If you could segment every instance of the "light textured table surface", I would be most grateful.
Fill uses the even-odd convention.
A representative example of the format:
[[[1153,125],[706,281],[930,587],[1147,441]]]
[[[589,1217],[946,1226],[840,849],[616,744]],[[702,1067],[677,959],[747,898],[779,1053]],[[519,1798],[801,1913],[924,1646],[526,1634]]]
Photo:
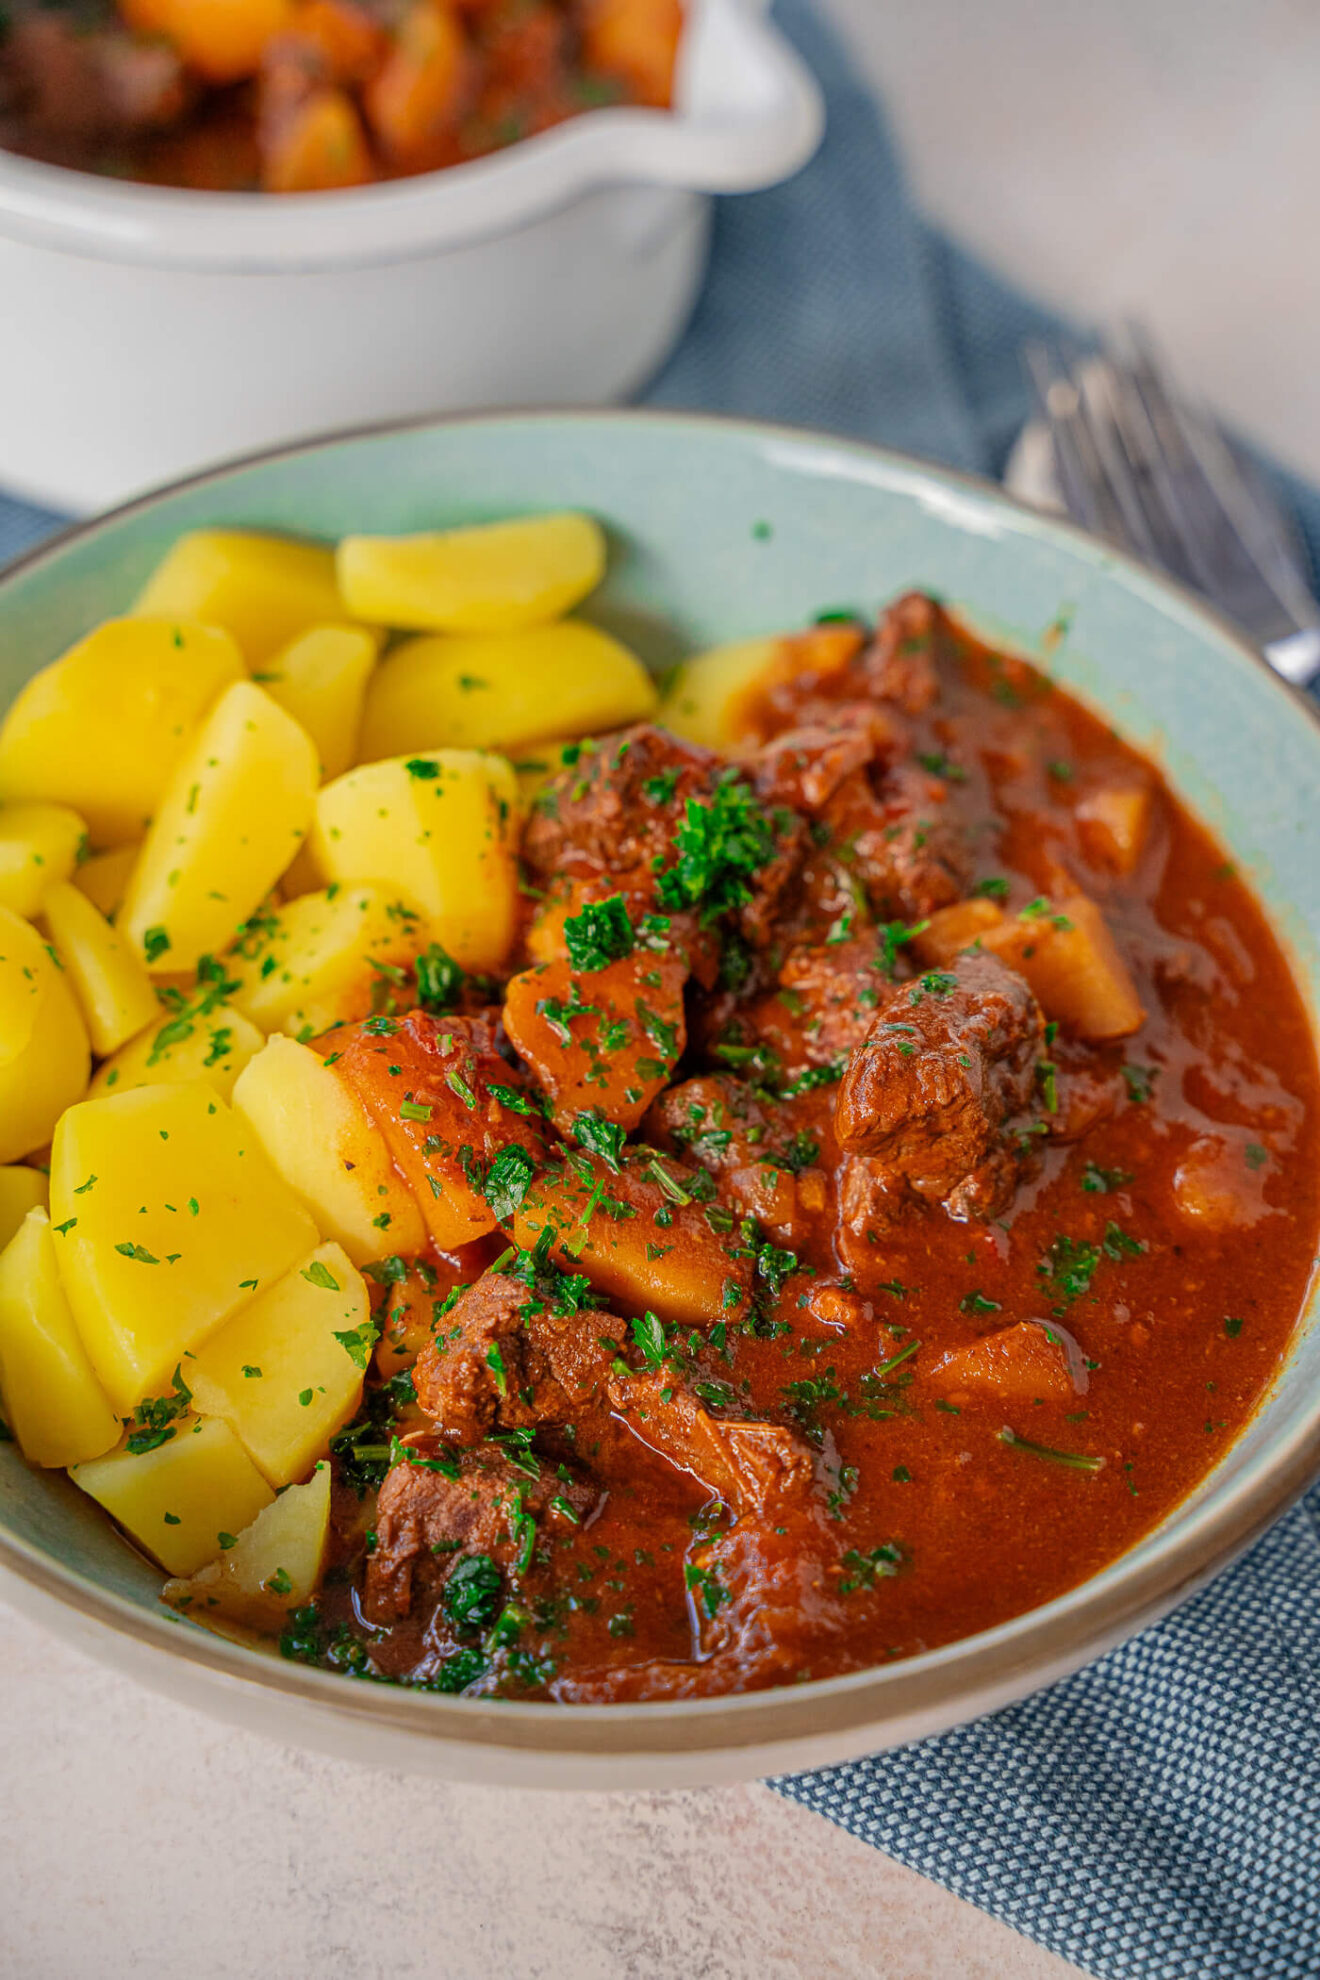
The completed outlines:
[[[10,1980],[149,1980],[187,1968],[201,1980],[270,1973],[280,1980],[506,1980],[834,1980],[1062,1980],[1074,1970],[805,1811],[758,1787],[668,1795],[556,1797],[460,1788],[357,1771],[216,1726],[91,1664],[0,1604],[0,1824],[0,1971]],[[1312,251],[1320,137],[1312,102],[1320,61],[1320,14],[1294,0],[1054,0],[895,0],[827,0],[885,93],[922,197],[937,216],[1014,278],[1080,313],[1140,309],[1162,331],[1187,375],[1298,465],[1320,474],[1320,376],[1310,345],[1320,302],[1320,259]]]
[[[0,1603],[0,1836],[0,1974],[14,1980],[232,1980],[697,1980],[1063,1980],[1075,1970],[762,1786],[669,1794],[563,1796],[458,1787],[368,1771],[274,1745],[202,1718],[93,1664]]]

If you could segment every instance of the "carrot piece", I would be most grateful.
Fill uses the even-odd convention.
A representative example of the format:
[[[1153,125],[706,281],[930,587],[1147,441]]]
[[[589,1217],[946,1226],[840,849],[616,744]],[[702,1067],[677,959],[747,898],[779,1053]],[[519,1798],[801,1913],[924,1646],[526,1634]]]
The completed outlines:
[[[456,124],[468,93],[470,78],[469,53],[461,24],[444,0],[415,0],[404,16],[385,60],[364,90],[364,106],[370,128],[383,152],[398,169],[424,169],[451,161],[457,155]]]
[[[588,68],[622,82],[632,102],[659,108],[668,107],[672,99],[674,71],[683,24],[681,0],[595,0],[586,19],[583,48]]]
[[[341,89],[327,88],[312,91],[264,144],[261,185],[267,192],[286,193],[349,187],[370,182],[376,176],[360,119],[351,101]]]

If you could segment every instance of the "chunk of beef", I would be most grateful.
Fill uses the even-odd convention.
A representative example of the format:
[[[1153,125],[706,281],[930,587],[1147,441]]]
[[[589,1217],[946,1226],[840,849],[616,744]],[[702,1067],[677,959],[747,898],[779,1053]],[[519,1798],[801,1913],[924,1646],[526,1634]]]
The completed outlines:
[[[816,1095],[808,1102],[777,1102],[754,1092],[746,1083],[728,1074],[706,1074],[669,1088],[659,1097],[648,1118],[648,1130],[661,1145],[675,1147],[719,1179],[721,1197],[740,1215],[754,1215],[780,1243],[791,1243],[805,1235],[812,1218],[824,1208],[828,1192],[827,1174],[820,1165],[823,1147],[833,1137],[821,1121],[822,1103]]]
[[[896,600],[886,611],[877,628],[875,636],[856,664],[876,697],[913,716],[924,715],[939,697],[938,661],[950,655],[953,635],[946,613],[934,599],[919,593],[909,593]]]
[[[847,941],[795,946],[778,969],[778,988],[743,1007],[738,1014],[739,1034],[760,1043],[782,1072],[795,1075],[810,1067],[838,1066],[867,1037],[877,1006],[891,987],[884,944],[873,931]]]
[[[551,876],[649,875],[655,860],[667,865],[673,858],[673,834],[683,818],[689,798],[706,796],[719,762],[713,753],[650,725],[640,725],[597,743],[584,743],[578,759],[549,782],[539,794],[523,839],[523,855],[536,871]]]
[[[1019,1168],[1019,1151],[1010,1126],[1031,1106],[1037,1066],[1044,1055],[1043,1015],[1022,978],[991,957],[973,953],[959,958],[952,972],[933,972],[893,988],[877,1012],[867,1040],[852,1056],[840,1086],[835,1120],[840,1145],[880,1164],[880,1178],[944,1206],[957,1219],[994,1216],[1009,1200]]]
[[[550,1534],[570,1535],[595,1507],[599,1493],[563,1465],[542,1467],[534,1480],[501,1450],[486,1448],[456,1456],[434,1439],[409,1440],[406,1457],[392,1467],[381,1486],[376,1509],[376,1545],[368,1560],[364,1607],[369,1621],[385,1625],[409,1614],[421,1580],[428,1589],[444,1579],[463,1556],[481,1552],[506,1569],[516,1560],[521,1542],[520,1523],[525,1513],[544,1521]]]
[[[901,729],[884,712],[867,703],[842,703],[819,712],[816,720],[779,733],[742,763],[763,802],[785,806],[811,816],[818,815],[847,776],[860,769],[894,759],[906,741]]]
[[[571,1417],[573,1405],[553,1372],[550,1357],[532,1325],[537,1302],[522,1281],[488,1271],[462,1294],[419,1355],[413,1374],[417,1401],[445,1441],[465,1446],[481,1442],[495,1427],[520,1428]]]
[[[948,782],[908,762],[894,766],[877,784],[860,771],[844,779],[821,813],[821,827],[829,831],[825,857],[839,861],[863,885],[873,911],[881,918],[921,919],[963,897],[970,880],[971,862],[961,829],[950,808]]]
[[[667,1369],[635,1375],[611,1375],[608,1388],[611,1403],[639,1439],[714,1491],[739,1516],[751,1513],[772,1517],[813,1490],[815,1474],[812,1451],[798,1434],[786,1426],[770,1422],[716,1416],[686,1384],[677,1383]]]

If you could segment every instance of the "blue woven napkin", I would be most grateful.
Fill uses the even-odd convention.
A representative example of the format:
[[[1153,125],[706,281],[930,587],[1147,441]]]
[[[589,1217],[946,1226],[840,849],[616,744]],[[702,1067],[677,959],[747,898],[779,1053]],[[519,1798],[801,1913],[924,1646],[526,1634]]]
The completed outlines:
[[[958,1731],[873,1760],[776,1781],[774,1786],[1105,1980],[1320,1980],[1320,1490],[1206,1591],[1124,1648],[1035,1698]],[[781,0],[778,18],[823,82],[830,129],[817,159],[786,187],[719,203],[710,280],[687,338],[648,396],[654,404],[709,407],[844,431],[995,475],[1027,411],[1016,354],[1024,338],[1056,321],[927,228],[914,212],[875,104],[804,0]],[[0,497],[0,561],[47,534],[61,518]],[[1320,566],[1320,494],[1280,475],[1316,564]]]

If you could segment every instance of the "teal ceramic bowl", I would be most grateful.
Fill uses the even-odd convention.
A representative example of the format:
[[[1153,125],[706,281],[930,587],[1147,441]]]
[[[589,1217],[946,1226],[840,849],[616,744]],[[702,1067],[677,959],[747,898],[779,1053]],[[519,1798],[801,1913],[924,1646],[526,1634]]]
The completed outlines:
[[[77,529],[19,564],[0,583],[0,687],[6,696],[96,620],[125,608],[156,559],[180,532],[206,523],[280,529],[332,538],[349,531],[399,532],[548,508],[585,507],[609,525],[614,555],[595,612],[657,663],[706,643],[794,627],[825,607],[876,605],[912,585],[935,589],[976,627],[1030,655],[1150,755],[1226,845],[1267,904],[1312,1010],[1320,987],[1320,863],[1311,805],[1320,788],[1320,725],[1229,628],[1187,595],[1070,528],[1021,509],[994,487],[857,444],[794,431],[700,417],[612,413],[491,416],[338,437],[219,470]],[[924,1736],[992,1709],[1066,1674],[1173,1605],[1250,1542],[1320,1470],[1320,1338],[1311,1308],[1287,1365],[1252,1425],[1193,1496],[1135,1549],[1077,1589],[998,1628],[900,1664],[775,1692],[675,1704],[586,1708],[467,1701],[354,1682],[223,1641],[161,1608],[158,1576],[64,1478],[31,1472],[11,1445],[0,1448],[0,1560],[4,1593],[98,1656],[181,1698],[272,1736],[395,1768],[551,1786],[641,1787],[747,1777],[845,1758]]]

